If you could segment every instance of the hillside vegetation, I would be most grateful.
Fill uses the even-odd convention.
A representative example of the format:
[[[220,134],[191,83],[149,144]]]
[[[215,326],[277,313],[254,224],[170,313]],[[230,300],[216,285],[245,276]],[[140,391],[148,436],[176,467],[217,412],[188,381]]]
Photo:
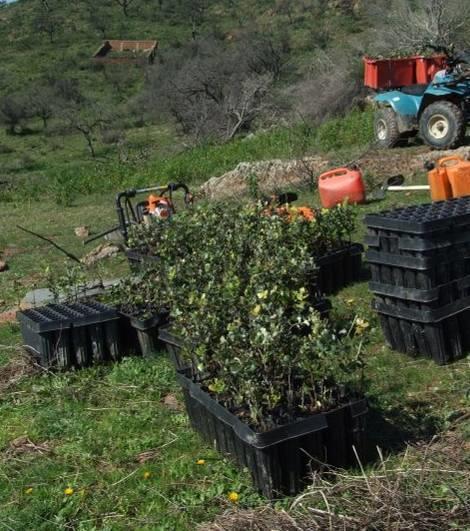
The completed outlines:
[[[359,0],[303,0],[295,3],[288,0],[195,0],[116,0],[65,2],[58,0],[20,0],[0,6],[0,39],[3,44],[0,72],[0,120],[3,125],[0,134],[0,199],[9,200],[20,197],[26,188],[36,194],[52,194],[57,201],[68,204],[76,194],[113,190],[128,184],[179,179],[196,182],[227,170],[242,160],[297,156],[317,150],[349,150],[369,142],[371,132],[362,118],[349,120],[349,132],[342,143],[341,126],[334,122],[319,133],[319,122],[363,106],[361,55],[406,45],[417,48],[412,39],[405,44],[399,31],[404,25],[395,21],[412,7],[417,16],[427,16],[427,2],[363,2]],[[108,39],[158,39],[159,45],[155,65],[96,65],[91,58],[103,40]],[[459,0],[446,3],[445,21],[458,10]],[[250,133],[256,133],[248,142],[240,141]],[[465,24],[458,27],[458,34],[465,33]]]

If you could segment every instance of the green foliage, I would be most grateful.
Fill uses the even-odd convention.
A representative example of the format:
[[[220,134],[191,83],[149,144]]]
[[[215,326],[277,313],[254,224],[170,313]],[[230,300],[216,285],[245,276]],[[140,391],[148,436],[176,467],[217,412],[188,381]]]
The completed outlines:
[[[150,267],[140,274],[124,278],[117,285],[112,288],[108,298],[108,302],[112,303],[120,308],[120,310],[129,315],[143,319],[149,318],[157,314],[161,311],[169,308],[168,297],[165,284],[159,271],[158,266],[154,267]]]
[[[76,301],[81,297],[83,297],[83,293],[86,288],[88,278],[85,270],[85,266],[77,264],[70,265],[70,262],[66,264],[65,271],[47,266],[45,272],[46,287],[51,291],[54,297],[55,301],[62,299],[72,302]]]
[[[259,429],[268,429],[279,423],[291,422],[298,416],[333,407],[348,397],[348,386],[358,382],[360,362],[354,341],[347,335],[342,339],[322,321],[312,307],[317,297],[314,275],[314,257],[342,244],[353,227],[353,215],[346,206],[318,214],[313,223],[298,217],[271,214],[262,207],[216,204],[179,214],[169,222],[156,221],[149,226],[136,227],[129,243],[141,251],[158,254],[161,263],[158,270],[164,275],[169,294],[174,325],[191,346],[185,353],[207,389],[228,407],[247,416],[250,422]]]
[[[365,146],[373,141],[373,112],[371,108],[364,111],[355,110],[344,117],[332,119],[326,122],[320,126],[317,132],[317,142],[320,149],[327,152],[335,150],[341,150],[344,146],[363,145]]]

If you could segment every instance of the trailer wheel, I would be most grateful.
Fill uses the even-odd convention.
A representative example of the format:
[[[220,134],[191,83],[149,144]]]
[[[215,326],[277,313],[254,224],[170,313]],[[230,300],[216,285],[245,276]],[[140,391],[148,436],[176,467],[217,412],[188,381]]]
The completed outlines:
[[[459,146],[463,143],[466,131],[466,125],[463,111],[458,106],[451,102],[447,101],[439,101],[429,105],[423,112],[420,119],[420,135],[423,139],[425,143],[437,149],[452,149]]]
[[[381,148],[390,148],[395,146],[399,140],[401,135],[399,131],[397,119],[395,112],[390,108],[382,108],[375,112],[374,129],[376,145]]]

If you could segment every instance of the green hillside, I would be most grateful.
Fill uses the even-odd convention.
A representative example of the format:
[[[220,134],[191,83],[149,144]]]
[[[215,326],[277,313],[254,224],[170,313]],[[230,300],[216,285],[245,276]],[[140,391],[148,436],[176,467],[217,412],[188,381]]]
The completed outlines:
[[[130,182],[176,179],[200,180],[229,169],[242,160],[292,156],[315,150],[317,142],[312,127],[324,118],[349,109],[357,103],[356,96],[360,91],[362,36],[367,30],[367,17],[350,2],[306,1],[297,3],[278,1],[204,1],[127,1],[127,15],[118,0],[106,0],[97,4],[89,0],[67,3],[56,0],[19,0],[0,9],[0,41],[5,43],[0,68],[0,178],[5,183],[0,190],[0,198],[12,200],[26,188],[37,194],[47,192],[66,204],[75,193],[111,190]],[[223,107],[232,96],[228,91],[235,81],[243,87],[253,79],[267,79],[268,86],[263,95],[263,111],[248,119],[233,135],[232,145],[223,146],[228,139],[209,123],[200,135],[195,133],[196,126],[189,127],[168,111],[167,100],[173,89],[167,84],[176,78],[185,89],[195,75],[191,68],[200,68],[224,94]],[[159,44],[155,65],[97,65],[91,57],[105,39],[157,39]],[[191,62],[196,50],[202,50],[209,59],[200,67]],[[241,136],[268,129],[248,145],[239,144]],[[345,93],[342,98],[329,90],[330,85]],[[299,123],[304,125],[292,133],[288,130]],[[361,136],[358,143],[368,140]]]

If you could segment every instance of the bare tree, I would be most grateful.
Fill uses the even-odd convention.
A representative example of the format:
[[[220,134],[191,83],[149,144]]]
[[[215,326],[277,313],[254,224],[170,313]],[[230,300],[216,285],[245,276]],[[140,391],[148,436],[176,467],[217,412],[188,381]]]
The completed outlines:
[[[234,46],[224,48],[220,41],[207,40],[190,45],[187,50],[174,51],[171,57],[167,56],[153,71],[147,91],[148,108],[157,110],[160,114],[168,113],[173,117],[184,133],[192,135],[197,138],[216,138],[224,140],[230,139],[240,132],[250,130],[254,122],[268,109],[271,95],[274,77],[263,55],[257,62],[255,56],[247,53],[247,48]]]
[[[94,103],[81,106],[76,104],[69,104],[63,108],[63,113],[71,129],[77,131],[83,136],[90,154],[94,159],[96,156],[96,151],[95,146],[97,133],[101,131],[110,121],[104,108],[98,104]]]
[[[310,70],[297,82],[284,89],[284,99],[291,103],[291,108],[293,112],[292,122],[297,123],[300,117],[305,123],[318,123],[326,118],[346,112],[358,104],[363,89],[361,80],[357,70],[355,61],[341,51],[333,55],[326,52],[318,52],[316,57],[312,62]]]
[[[6,126],[8,134],[15,134],[22,131],[24,121],[30,117],[28,106],[23,96],[21,95],[6,95],[0,101],[0,121]]]
[[[55,111],[55,107],[54,103],[56,98],[56,93],[50,86],[37,86],[28,95],[29,104],[31,108],[31,114],[40,118],[43,122],[44,129],[47,129],[49,119],[51,119]]]
[[[466,0],[418,0],[414,2],[407,0],[392,0],[392,2],[369,2],[366,9],[371,19],[376,21],[375,28],[379,48],[418,52],[428,47],[448,48],[455,44],[462,46],[468,41],[468,30],[470,26],[470,3]]]
[[[56,36],[62,29],[64,23],[64,19],[59,15],[49,9],[41,9],[34,17],[32,21],[32,25],[34,30],[40,33],[46,34],[49,38],[50,43],[53,43]]]
[[[226,129],[224,136],[224,140],[231,140],[236,134],[245,129],[250,129],[252,124],[269,106],[267,96],[272,86],[273,80],[272,75],[268,74],[256,75],[248,78],[242,82],[240,87],[236,87],[233,91],[230,92],[225,101]]]
[[[124,15],[127,17],[129,16],[129,9],[134,0],[114,0],[122,9]]]

